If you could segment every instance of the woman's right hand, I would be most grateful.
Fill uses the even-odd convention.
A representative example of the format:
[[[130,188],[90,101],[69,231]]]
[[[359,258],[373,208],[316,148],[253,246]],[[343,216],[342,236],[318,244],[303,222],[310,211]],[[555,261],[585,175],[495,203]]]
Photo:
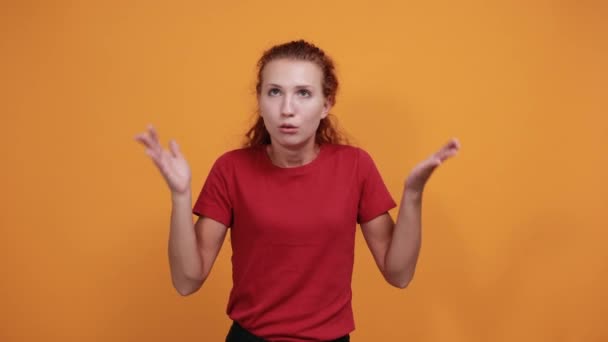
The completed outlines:
[[[184,194],[190,191],[191,173],[190,167],[180,151],[177,143],[173,140],[169,141],[169,149],[163,149],[159,142],[157,132],[153,126],[149,125],[147,131],[136,135],[135,140],[143,144],[146,148],[145,152],[153,161],[158,168],[173,194]]]

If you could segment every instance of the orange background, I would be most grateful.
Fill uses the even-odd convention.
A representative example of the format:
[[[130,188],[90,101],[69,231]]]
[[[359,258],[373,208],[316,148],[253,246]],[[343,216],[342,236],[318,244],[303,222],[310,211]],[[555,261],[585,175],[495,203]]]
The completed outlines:
[[[608,341],[608,250],[604,248],[607,240],[608,138],[607,102],[608,14],[606,1],[399,1],[199,2],[123,1],[0,1],[0,77],[2,181],[0,315],[0,341],[191,341],[223,341],[230,323],[224,312],[230,288],[230,247],[227,239],[210,277],[198,294],[182,298],[171,287],[167,257],[170,198],[166,186],[133,137],[149,123],[157,125],[163,142],[176,137],[193,168],[193,193],[198,194],[213,160],[223,152],[236,147],[252,118],[255,63],[262,51],[273,44],[302,37],[315,42],[335,58],[342,86],[334,113],[355,143],[371,153],[396,200],[400,200],[401,186],[411,168],[453,136],[460,138],[463,148],[459,156],[438,169],[428,185],[423,206],[423,246],[415,279],[407,290],[394,289],[383,280],[359,232],[353,286],[357,329],[352,341]]]

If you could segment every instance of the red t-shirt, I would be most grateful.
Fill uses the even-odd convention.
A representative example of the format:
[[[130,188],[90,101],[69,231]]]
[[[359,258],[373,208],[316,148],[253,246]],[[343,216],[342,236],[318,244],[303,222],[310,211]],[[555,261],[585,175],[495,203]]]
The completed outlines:
[[[227,315],[249,331],[269,341],[290,341],[331,340],[352,332],[355,328],[351,302],[351,282],[353,269],[356,225],[370,220],[395,207],[395,203],[387,189],[371,157],[362,149],[345,145],[323,144],[319,154],[313,161],[300,167],[282,168],[271,163],[264,146],[240,149],[228,152],[218,158],[211,170],[193,209],[194,214],[214,219],[231,228],[233,285],[227,307]]]

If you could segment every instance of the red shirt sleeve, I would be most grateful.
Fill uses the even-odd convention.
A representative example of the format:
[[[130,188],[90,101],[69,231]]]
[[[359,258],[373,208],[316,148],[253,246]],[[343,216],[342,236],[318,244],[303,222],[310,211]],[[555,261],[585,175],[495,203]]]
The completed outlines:
[[[228,227],[232,226],[233,208],[230,197],[228,180],[230,179],[229,174],[230,169],[227,161],[225,157],[220,157],[213,165],[194,205],[192,211],[194,215],[208,217],[222,223]]]
[[[357,220],[359,224],[367,222],[397,206],[386,186],[371,156],[365,151],[360,149],[358,166],[361,188],[360,198],[359,202]]]

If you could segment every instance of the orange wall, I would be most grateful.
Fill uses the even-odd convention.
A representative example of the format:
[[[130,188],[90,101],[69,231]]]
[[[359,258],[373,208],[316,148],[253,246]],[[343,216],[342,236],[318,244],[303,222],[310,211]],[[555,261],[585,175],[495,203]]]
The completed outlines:
[[[452,136],[460,137],[463,148],[459,156],[440,168],[430,181],[424,200],[423,246],[417,276],[407,291],[396,290],[383,281],[360,234],[353,282],[357,329],[352,335],[354,341],[606,341],[608,307],[607,192],[607,153],[608,5],[601,1],[443,1],[418,2],[344,1],[266,2],[56,1],[0,1],[0,139],[3,183],[1,224],[0,341],[17,341],[118,341],[222,341],[230,323],[224,312],[230,286],[229,247],[226,243],[208,281],[199,293],[182,299],[171,287],[166,251],[170,203],[166,186],[133,137],[150,122],[157,126],[164,141],[176,137],[193,168],[193,190],[197,194],[214,159],[225,150],[237,147],[253,111],[254,64],[261,52],[272,44],[302,37],[319,44],[336,59],[343,86],[334,113],[358,145],[371,152],[395,198],[400,199],[401,186],[410,169]]]

